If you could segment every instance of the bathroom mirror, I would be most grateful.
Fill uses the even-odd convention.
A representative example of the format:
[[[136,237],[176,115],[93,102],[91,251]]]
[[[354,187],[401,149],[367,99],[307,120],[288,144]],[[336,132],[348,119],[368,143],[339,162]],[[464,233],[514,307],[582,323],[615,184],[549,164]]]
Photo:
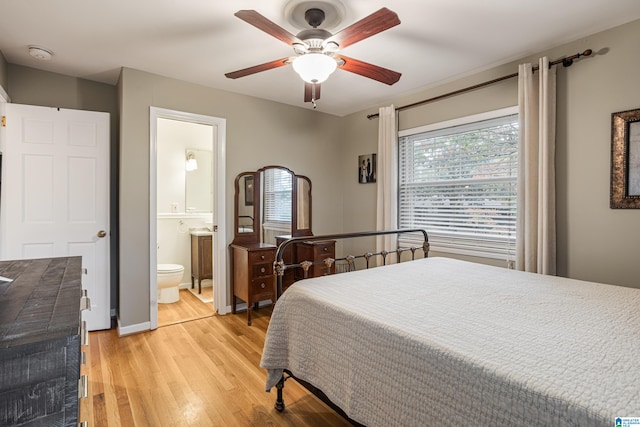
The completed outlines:
[[[308,177],[297,175],[287,168],[279,166],[267,166],[254,172],[245,172],[238,175],[235,181],[235,236],[234,243],[238,244],[247,243],[259,243],[276,244],[276,237],[290,235],[295,237],[299,236],[312,235],[311,228],[311,182]]]
[[[212,172],[213,158],[211,150],[207,150],[187,148],[185,155],[186,160],[185,165],[185,211],[188,213],[207,213],[212,212],[213,188],[213,177]]]

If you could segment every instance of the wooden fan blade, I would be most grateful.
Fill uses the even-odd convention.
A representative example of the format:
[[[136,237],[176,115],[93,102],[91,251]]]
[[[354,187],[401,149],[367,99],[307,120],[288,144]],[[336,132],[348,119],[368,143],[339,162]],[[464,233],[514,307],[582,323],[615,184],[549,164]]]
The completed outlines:
[[[385,7],[340,31],[324,42],[332,41],[338,43],[341,50],[348,46],[395,26],[401,23],[396,13],[386,8]]]
[[[233,14],[237,17],[270,35],[289,45],[296,43],[302,43],[297,37],[278,25],[268,19],[256,11],[254,10],[241,10]]]
[[[320,87],[321,87],[319,83],[314,84],[306,82],[305,81],[304,96],[304,102],[311,102],[320,99]]]
[[[262,64],[231,72],[224,74],[228,78],[235,79],[253,74],[287,65],[289,58],[287,57]]]
[[[338,68],[387,84],[388,85],[392,85],[400,79],[401,73],[351,58],[341,55],[335,55],[335,58],[343,60],[344,64],[338,66]]]

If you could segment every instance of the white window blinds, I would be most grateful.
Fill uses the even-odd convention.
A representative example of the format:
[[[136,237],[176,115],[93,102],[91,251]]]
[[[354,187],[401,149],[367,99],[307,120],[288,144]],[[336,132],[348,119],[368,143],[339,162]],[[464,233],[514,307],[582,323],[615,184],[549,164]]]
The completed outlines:
[[[401,228],[423,228],[428,232],[432,250],[503,259],[512,259],[515,248],[517,164],[518,142],[518,114],[509,114],[493,118],[440,128],[436,126],[427,131],[401,136],[399,143],[399,224]]]
[[[267,168],[264,172],[264,222],[267,224],[291,224],[292,188],[292,180],[291,173],[285,170],[276,168]]]

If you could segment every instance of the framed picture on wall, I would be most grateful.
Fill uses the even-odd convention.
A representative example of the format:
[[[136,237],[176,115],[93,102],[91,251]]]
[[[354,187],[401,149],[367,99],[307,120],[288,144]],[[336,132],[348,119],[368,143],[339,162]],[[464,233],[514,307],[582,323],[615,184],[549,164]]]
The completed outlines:
[[[377,166],[376,157],[377,156],[374,152],[373,154],[367,154],[358,156],[358,182],[362,184],[371,183],[376,183]]]
[[[612,140],[611,163],[611,185],[610,208],[640,208],[640,109],[612,113]]]

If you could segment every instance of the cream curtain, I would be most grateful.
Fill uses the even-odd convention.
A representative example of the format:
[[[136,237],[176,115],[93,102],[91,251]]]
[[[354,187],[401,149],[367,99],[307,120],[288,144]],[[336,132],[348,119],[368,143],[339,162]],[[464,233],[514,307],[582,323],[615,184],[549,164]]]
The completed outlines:
[[[397,122],[395,105],[380,107],[379,113],[378,151],[377,158],[378,169],[377,176],[377,230],[391,230],[397,228],[397,178],[398,174],[397,143]],[[397,236],[393,235],[377,236],[376,247],[378,252],[384,249],[393,251],[397,245]],[[391,255],[388,259],[388,263],[395,262],[395,258]]]
[[[555,196],[555,142],[556,88],[555,67],[549,69],[549,60],[545,57],[539,60],[539,72],[534,75],[531,64],[520,64],[519,69],[518,95],[519,111],[519,127],[520,135],[518,164],[518,209],[516,237],[516,269],[531,272],[556,275],[556,219]]]

